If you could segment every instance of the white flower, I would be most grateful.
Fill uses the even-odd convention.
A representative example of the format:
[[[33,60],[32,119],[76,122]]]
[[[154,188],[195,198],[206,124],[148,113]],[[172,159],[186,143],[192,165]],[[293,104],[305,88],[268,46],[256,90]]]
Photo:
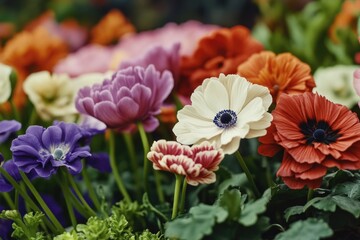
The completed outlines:
[[[337,65],[337,66],[322,68],[317,69],[314,74],[314,78],[317,86],[313,91],[318,93],[324,96],[331,101],[351,108],[359,101],[359,99],[353,86],[353,74],[355,70],[359,68],[358,66]]]
[[[78,113],[75,107],[75,100],[77,92],[79,89],[85,86],[89,86],[95,83],[99,83],[103,81],[105,77],[105,75],[101,73],[97,73],[85,74],[73,79],[71,79],[67,74],[54,74],[52,75],[46,71],[30,74],[25,81],[23,87],[25,92],[35,107],[37,112],[42,119],[47,121],[55,119],[61,120],[72,121],[74,120],[77,113]]]
[[[0,104],[6,102],[9,98],[11,94],[11,84],[10,77],[12,70],[12,68],[6,65],[0,63]]]
[[[205,140],[215,144],[217,148],[222,148],[225,154],[229,154],[234,153],[239,147],[241,139],[258,137],[266,134],[266,128],[270,126],[272,115],[267,111],[272,102],[272,98],[268,88],[248,82],[245,78],[232,74],[228,75],[220,74],[219,78],[213,77],[204,80],[201,86],[197,87],[191,96],[192,105],[187,105],[177,113],[177,117],[179,122],[174,126],[173,131],[177,137],[177,141],[184,144],[197,144]]]

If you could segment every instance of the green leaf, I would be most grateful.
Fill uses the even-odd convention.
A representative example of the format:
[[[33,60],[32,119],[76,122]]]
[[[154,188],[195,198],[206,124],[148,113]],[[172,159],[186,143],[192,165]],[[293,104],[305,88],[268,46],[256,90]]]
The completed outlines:
[[[219,194],[221,194],[227,189],[230,187],[235,187],[244,185],[247,181],[247,179],[245,173],[240,173],[242,174],[235,174],[231,176],[232,177],[222,182],[219,186]]]
[[[333,232],[331,228],[329,227],[327,223],[320,219],[310,218],[307,219],[295,222],[296,223],[291,224],[290,228],[286,231],[281,233],[276,236],[275,240],[290,240],[288,239],[295,240],[318,240],[325,237],[329,237],[332,236]]]
[[[169,238],[182,239],[186,240],[188,239],[199,240],[201,239],[206,235],[212,234],[212,229],[216,222],[220,223],[226,220],[228,213],[226,210],[219,206],[215,205],[211,206],[211,205],[200,204],[200,205],[191,208],[189,212],[191,215],[187,218],[179,218],[165,224],[165,236]]]
[[[228,219],[235,220],[237,220],[240,216],[241,212],[242,200],[240,191],[236,189],[232,189],[230,190],[225,190],[218,200],[217,204],[228,212]]]
[[[345,195],[349,197],[349,198],[358,199],[360,198],[360,184],[357,180],[356,182],[347,182],[336,185],[334,189],[333,188],[333,193],[337,195]]]
[[[331,212],[335,212],[336,208],[336,204],[331,197],[326,197],[313,204],[312,206],[320,210]]]
[[[268,217],[261,216],[255,224],[249,227],[240,227],[239,232],[240,234],[241,232],[241,239],[261,240],[263,239],[262,237],[262,233],[266,231],[269,227],[270,225],[270,221]]]
[[[258,216],[257,215],[266,211],[266,204],[268,203],[269,199],[268,197],[263,197],[253,202],[249,203],[245,204],[245,205],[238,220],[238,222],[244,225],[245,226],[250,226],[255,224],[258,218]]]
[[[288,221],[291,216],[300,214],[304,213],[304,209],[303,206],[292,206],[294,207],[290,207],[285,210],[284,217],[287,222],[288,222]]]
[[[228,212],[226,210],[219,206],[215,205],[211,205],[199,204],[200,205],[191,208],[189,212],[191,215],[192,213],[193,218],[216,218],[216,221],[219,223],[225,221],[228,216]]]
[[[333,201],[337,204],[336,205],[345,211],[346,211],[352,214],[354,217],[358,218],[360,215],[360,202],[351,198],[337,195],[338,196],[332,196]]]

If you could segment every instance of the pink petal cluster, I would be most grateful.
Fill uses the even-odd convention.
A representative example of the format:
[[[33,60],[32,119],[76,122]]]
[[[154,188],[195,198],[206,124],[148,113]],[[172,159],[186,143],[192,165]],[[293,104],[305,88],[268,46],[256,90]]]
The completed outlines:
[[[353,85],[358,96],[360,96],[360,69],[358,69],[354,71],[353,78]],[[360,102],[358,102],[359,108],[360,106]]]
[[[111,58],[114,52],[111,48],[105,47],[98,45],[88,45],[83,47],[76,52],[68,55],[65,59],[63,59],[54,67],[53,71],[56,73],[66,73],[71,77],[75,77],[79,76],[83,74],[97,72],[104,73],[110,70]]]
[[[224,157],[224,152],[220,149],[216,149],[215,146],[206,141],[191,147],[172,141],[159,140],[154,142],[147,157],[153,164],[153,168],[156,170],[161,170],[170,172],[176,174],[186,176],[186,180],[188,184],[195,186],[199,184],[209,184],[216,181],[216,175],[214,171],[218,170],[218,166]]]
[[[112,75],[111,79],[106,79],[100,84],[96,84],[91,87],[86,87],[79,90],[76,100],[76,108],[81,113],[89,115],[99,120],[107,125],[107,127],[121,131],[131,131],[136,128],[136,123],[140,122],[143,124],[145,131],[150,132],[155,130],[158,126],[159,122],[155,115],[159,114],[161,106],[172,90],[174,83],[173,77],[169,71],[165,71],[161,73],[156,70],[152,64],[146,68],[140,67],[131,67],[124,69],[118,71]]]

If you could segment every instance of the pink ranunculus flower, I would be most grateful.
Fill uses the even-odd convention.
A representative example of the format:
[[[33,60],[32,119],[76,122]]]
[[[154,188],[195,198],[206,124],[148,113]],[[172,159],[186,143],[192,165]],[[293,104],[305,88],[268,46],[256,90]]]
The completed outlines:
[[[123,59],[124,60],[132,58],[135,56],[144,55],[142,54],[155,46],[161,45],[165,48],[169,48],[175,43],[181,43],[180,56],[187,55],[191,55],[195,49],[197,45],[198,40],[202,37],[219,28],[220,26],[203,24],[197,21],[192,20],[179,24],[173,23],[169,23],[162,27],[157,29],[142,32],[124,37],[119,43],[116,47],[117,51],[121,52],[125,55]]]
[[[175,43],[168,48],[166,48],[160,45],[155,46],[150,49],[143,55],[138,56],[133,59],[125,60],[120,64],[119,69],[123,69],[132,66],[139,66],[146,67],[152,63],[158,71],[162,72],[168,69],[172,73],[175,80],[178,79],[180,63],[180,57],[179,53],[180,47],[180,43]]]
[[[147,157],[153,164],[153,168],[156,170],[162,170],[185,176],[188,184],[195,186],[199,184],[210,184],[216,181],[216,175],[214,171],[218,170],[218,166],[224,157],[224,152],[220,149],[216,149],[214,145],[206,141],[191,147],[172,141],[159,140],[153,143],[149,153],[148,152]]]
[[[83,74],[97,72],[104,73],[110,70],[110,61],[111,57],[114,53],[111,48],[105,47],[98,45],[88,45],[83,47],[73,54],[69,54],[66,58],[62,59],[54,68],[54,72],[58,74],[62,73],[66,73],[71,77],[76,77]]]
[[[360,96],[360,69],[358,69],[354,71],[353,76],[353,85],[358,96]],[[360,106],[360,102],[358,102],[359,108]]]
[[[173,88],[174,82],[172,75],[168,70],[161,73],[156,70],[152,64],[146,68],[140,67],[131,67],[115,72],[110,79],[105,79],[102,84],[96,84],[91,87],[86,87],[79,90],[76,100],[76,107],[79,112],[94,117],[107,125],[107,127],[121,131],[130,131],[134,129],[138,121],[143,124],[145,131],[150,132],[155,130],[159,124],[158,119],[154,116],[160,113],[160,108],[164,101],[168,96]]]

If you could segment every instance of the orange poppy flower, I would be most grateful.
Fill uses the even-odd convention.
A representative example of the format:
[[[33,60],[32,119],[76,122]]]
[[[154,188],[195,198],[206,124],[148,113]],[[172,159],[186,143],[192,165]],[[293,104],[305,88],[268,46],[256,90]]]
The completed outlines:
[[[26,98],[22,88],[22,84],[27,75],[33,72],[44,70],[51,71],[54,66],[59,60],[67,55],[68,51],[67,45],[60,39],[52,36],[43,28],[38,28],[31,32],[24,31],[18,34],[8,41],[0,55],[0,61],[15,68],[18,77],[14,95],[14,101],[16,105],[20,107],[24,105]]]
[[[282,93],[286,93],[290,95],[303,93],[304,92],[310,92],[316,86],[309,66],[301,61],[290,53],[284,53],[276,55],[272,52],[264,51],[253,55],[245,62],[239,65],[237,73],[241,76],[246,78],[250,82],[268,87],[273,98],[274,102],[278,100],[278,96]]]
[[[104,45],[108,45],[113,43],[117,43],[120,38],[127,33],[131,33],[135,32],[135,28],[125,17],[119,10],[112,10],[105,16],[103,18],[91,31],[91,43],[94,43]]]
[[[352,112],[344,106],[333,103],[319,95],[307,92],[302,94],[290,96],[286,94],[282,94],[275,109],[272,113],[273,117],[272,126],[267,130],[267,135],[258,139],[262,143],[258,150],[260,154],[271,157],[283,149],[284,153],[283,158],[280,168],[277,172],[277,176],[281,177],[286,185],[293,189],[300,189],[307,185],[311,189],[320,187],[323,177],[329,168],[336,167],[340,169],[356,170],[360,168],[360,123],[356,114]]]
[[[220,73],[227,74],[236,74],[237,66],[246,60],[253,54],[261,51],[263,47],[261,43],[251,37],[250,32],[246,27],[240,26],[236,26],[231,28],[224,28],[216,30],[209,35],[202,38],[199,42],[197,48],[191,56],[184,56],[181,60],[179,89],[179,93],[185,96],[190,96],[194,89],[201,84],[204,79],[210,77],[217,77]]]
[[[360,0],[345,0],[342,5],[342,7],[340,11],[335,18],[334,22],[332,24],[329,28],[329,32],[330,38],[333,42],[338,43],[339,41],[338,37],[337,36],[337,31],[338,29],[351,28],[354,33],[356,33],[357,19],[359,17],[360,7]]]

